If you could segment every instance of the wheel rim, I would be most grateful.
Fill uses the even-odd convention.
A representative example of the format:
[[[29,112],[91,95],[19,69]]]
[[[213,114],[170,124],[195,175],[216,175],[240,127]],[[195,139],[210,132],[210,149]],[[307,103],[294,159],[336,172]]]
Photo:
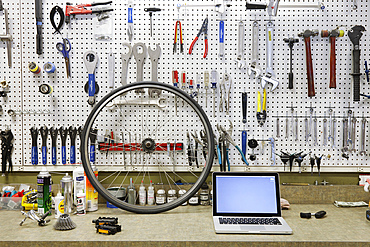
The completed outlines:
[[[94,108],[87,119],[82,136],[82,160],[86,175],[91,183],[101,196],[114,205],[125,210],[137,213],[157,213],[169,210],[182,204],[197,192],[202,184],[206,181],[213,162],[214,148],[214,142],[212,130],[208,119],[204,112],[197,103],[184,92],[170,85],[156,82],[140,82],[124,86],[113,91],[104,97]],[[133,205],[116,198],[105,189],[113,186],[126,187],[131,173],[136,185],[140,184],[140,180],[143,179],[147,190],[148,184],[148,178],[156,177],[163,185],[155,185],[157,189],[162,187],[177,190],[187,187],[187,192],[181,197],[171,202],[162,205],[148,206]],[[196,130],[198,139],[201,129],[204,134],[203,143],[207,144],[205,157],[203,157],[202,146],[198,143],[198,152],[199,168],[196,168],[195,161],[192,168],[188,163],[188,154],[183,152],[188,149],[187,130],[178,126],[179,121],[186,122],[185,126],[190,126],[192,134]],[[89,136],[93,129],[98,129],[96,151],[96,162],[90,162],[90,141]],[[143,103],[152,103],[151,99],[155,99],[157,104],[159,98],[149,98],[148,93],[149,89],[162,91],[161,99],[166,99],[165,103],[159,101],[161,107],[150,105],[143,105]],[[114,145],[108,137],[104,142],[99,141],[108,129],[115,132]],[[93,163],[98,168],[99,173],[103,172],[106,176],[96,178],[92,167]],[[179,179],[188,186],[180,186],[174,182]],[[193,175],[191,179],[185,178],[185,171]],[[176,142],[176,150],[183,146],[183,151],[172,151]],[[135,91],[144,89],[145,94],[135,94]],[[175,111],[175,98],[177,103],[177,115]],[[168,152],[168,142],[170,142],[170,152]],[[121,148],[118,152],[111,150]],[[191,141],[195,150],[195,142]],[[119,157],[116,161],[114,156]],[[194,161],[194,151],[192,156]]]

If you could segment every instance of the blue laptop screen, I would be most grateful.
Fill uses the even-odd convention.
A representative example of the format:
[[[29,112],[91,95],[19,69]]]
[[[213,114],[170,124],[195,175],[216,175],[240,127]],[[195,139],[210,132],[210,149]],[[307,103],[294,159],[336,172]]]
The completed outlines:
[[[275,176],[216,176],[215,187],[216,191],[213,191],[215,198],[216,213],[221,213],[259,214],[278,214],[277,196]]]

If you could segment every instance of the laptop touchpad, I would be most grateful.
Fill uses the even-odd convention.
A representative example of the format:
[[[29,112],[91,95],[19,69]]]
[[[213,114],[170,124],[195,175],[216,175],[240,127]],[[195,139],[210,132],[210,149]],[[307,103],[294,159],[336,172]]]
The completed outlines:
[[[263,231],[267,229],[263,226],[240,226],[241,230],[246,231]]]

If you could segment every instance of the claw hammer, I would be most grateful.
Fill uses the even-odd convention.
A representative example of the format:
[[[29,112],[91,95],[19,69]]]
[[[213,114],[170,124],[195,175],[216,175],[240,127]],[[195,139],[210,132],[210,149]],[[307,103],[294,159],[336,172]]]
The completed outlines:
[[[339,30],[338,26],[336,29],[330,31],[328,30],[322,30],[321,33],[321,37],[329,37],[330,45],[330,79],[329,88],[336,88],[336,55],[335,48],[336,38],[338,37],[342,37],[344,36],[344,32],[343,30]]]
[[[306,65],[307,71],[308,91],[308,96],[310,97],[314,97],[315,95],[314,81],[313,68],[312,62],[311,47],[311,36],[316,36],[318,35],[318,31],[317,29],[315,30],[306,30],[298,35],[299,37],[303,37],[304,39],[306,51]]]

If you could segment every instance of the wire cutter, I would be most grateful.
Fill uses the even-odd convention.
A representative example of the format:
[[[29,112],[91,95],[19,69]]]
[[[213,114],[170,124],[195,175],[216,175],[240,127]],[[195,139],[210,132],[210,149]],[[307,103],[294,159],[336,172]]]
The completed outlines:
[[[69,52],[71,49],[71,45],[70,41],[66,38],[63,38],[63,44],[62,42],[58,42],[56,45],[56,49],[60,52],[61,52],[65,60],[66,69],[67,77],[70,78],[70,67],[69,56]]]
[[[179,28],[179,35],[181,37],[179,38],[180,44],[180,53],[183,53],[183,38],[182,34],[181,21],[177,20],[179,21],[176,21],[175,30],[175,34],[173,48],[173,54],[175,54],[177,49],[177,35],[178,37],[177,33]],[[177,29],[178,25],[180,27],[178,28]]]
[[[202,33],[204,33],[205,44],[205,48],[203,58],[205,58],[207,57],[208,47],[208,33],[207,35],[208,29],[208,14],[207,16],[204,20],[202,25],[197,35],[193,41],[192,42],[189,49],[189,54],[191,54],[194,46],[196,42]]]
[[[100,14],[104,12],[114,11],[112,10],[114,9],[108,9],[90,10],[85,8],[88,7],[93,7],[101,5],[107,5],[112,3],[112,1],[107,1],[109,2],[105,2],[86,4],[82,4],[74,6],[73,6],[69,3],[66,4],[66,9],[65,14],[66,18],[65,19],[65,23],[68,24],[70,23],[70,17],[72,14],[72,16],[84,14]]]
[[[258,92],[257,105],[257,111],[256,115],[258,123],[261,126],[263,126],[266,120],[267,115],[266,110],[266,89],[264,89],[263,92],[263,101],[262,110],[261,107],[261,96],[260,92]]]

